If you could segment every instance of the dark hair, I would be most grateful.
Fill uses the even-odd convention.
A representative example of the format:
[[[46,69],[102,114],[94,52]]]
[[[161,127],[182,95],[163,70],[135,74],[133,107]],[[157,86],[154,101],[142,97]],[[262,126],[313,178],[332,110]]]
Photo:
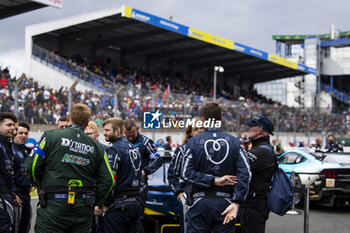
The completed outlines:
[[[167,142],[170,142],[171,138],[171,136],[167,136],[166,139]]]
[[[1,123],[6,119],[10,119],[16,123],[18,122],[18,119],[17,118],[13,113],[9,112],[4,112],[0,113],[0,123]]]
[[[132,119],[128,119],[124,120],[124,126],[127,131],[130,131],[132,127],[136,127],[138,126],[135,120],[131,118]]]
[[[30,127],[28,123],[26,122],[21,121],[21,123],[20,121],[18,126],[21,127],[23,127],[28,129],[28,131],[30,131]]]
[[[61,116],[58,120],[59,121],[67,121],[67,115],[63,115],[65,116]]]
[[[207,102],[203,108],[202,112],[202,116],[203,116],[205,120],[211,119],[215,121],[217,120],[221,120],[221,108],[219,104],[215,102],[209,102],[208,104]]]

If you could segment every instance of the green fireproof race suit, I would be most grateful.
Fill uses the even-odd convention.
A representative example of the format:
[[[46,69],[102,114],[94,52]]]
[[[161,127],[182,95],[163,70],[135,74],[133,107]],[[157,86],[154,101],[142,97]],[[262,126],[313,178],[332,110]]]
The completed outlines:
[[[37,209],[37,216],[35,226],[35,232],[90,232],[93,209],[93,205],[90,198],[85,198],[93,193],[95,194],[95,204],[98,205],[104,201],[112,189],[114,180],[112,174],[103,146],[85,134],[81,128],[73,124],[65,129],[59,129],[49,130],[44,133],[40,141],[26,161],[26,164],[31,181],[34,185],[46,191],[47,203],[47,208],[39,205]],[[70,191],[74,191],[73,195]]]

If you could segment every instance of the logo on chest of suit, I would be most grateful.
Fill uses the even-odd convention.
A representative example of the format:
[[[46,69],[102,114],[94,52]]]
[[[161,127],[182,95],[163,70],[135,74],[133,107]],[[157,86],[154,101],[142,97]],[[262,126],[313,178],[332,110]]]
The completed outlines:
[[[206,153],[206,158],[214,164],[218,165],[219,164],[223,163],[226,159],[228,155],[229,151],[229,143],[224,139],[220,139],[212,140],[214,139],[210,139],[206,141],[205,141],[204,145],[205,155]],[[219,154],[217,153],[224,154],[224,156],[221,160],[217,161],[213,160],[215,159],[213,158],[215,154]],[[217,156],[215,156],[215,157],[219,157]]]
[[[129,151],[129,157],[133,167],[136,172],[140,170],[141,164],[140,154],[138,149],[132,149],[130,150]],[[137,161],[138,160],[140,161]]]
[[[94,147],[90,145],[89,145],[79,142],[71,140],[73,139],[61,138],[61,146],[68,147],[71,149],[69,150],[75,152],[83,154],[87,155],[85,154],[89,153],[94,153]]]

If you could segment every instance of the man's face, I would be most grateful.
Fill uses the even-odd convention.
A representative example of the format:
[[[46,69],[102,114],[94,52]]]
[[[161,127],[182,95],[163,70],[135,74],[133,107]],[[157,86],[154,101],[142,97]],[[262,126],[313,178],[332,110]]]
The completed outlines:
[[[19,126],[17,131],[17,135],[15,136],[14,141],[15,143],[20,145],[24,145],[28,138],[29,134],[29,132],[27,128]]]
[[[249,126],[248,137],[250,140],[254,140],[260,132],[262,130],[261,127],[257,126]]]
[[[138,134],[138,127],[134,126],[129,130],[129,131],[125,129],[124,128],[124,133],[126,137],[128,140],[129,141],[133,143],[134,143]]]
[[[114,143],[117,139],[116,134],[117,133],[113,131],[112,125],[111,123],[104,125],[104,131],[103,135],[105,136],[105,140],[108,142]]]
[[[65,129],[67,127],[68,123],[68,121],[58,121],[57,128],[60,129]]]
[[[0,135],[6,139],[7,140],[14,138],[15,132],[15,122],[13,120],[9,119],[4,119],[2,123],[0,123]]]
[[[84,131],[86,135],[92,138],[97,141],[98,141],[99,135],[99,133],[95,132],[95,130],[86,127]]]

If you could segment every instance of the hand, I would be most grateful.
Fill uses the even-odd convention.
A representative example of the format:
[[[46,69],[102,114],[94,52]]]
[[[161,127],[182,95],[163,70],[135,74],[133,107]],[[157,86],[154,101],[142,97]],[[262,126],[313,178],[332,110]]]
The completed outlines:
[[[237,184],[237,176],[231,176],[235,184]]]
[[[181,201],[183,194],[183,192],[179,193],[177,196],[179,201]]]
[[[94,215],[97,216],[101,216],[103,212],[102,209],[99,208],[99,206],[95,206],[94,211]]]
[[[236,218],[237,217],[237,213],[239,208],[239,204],[233,203],[229,205],[221,215],[226,215],[223,222],[224,225],[230,222]]]
[[[230,175],[227,175],[223,176],[219,178],[215,178],[214,185],[216,186],[220,186],[235,185],[237,182],[237,177],[235,176]]]
[[[142,180],[144,178],[146,174],[145,173],[143,169],[142,171]]]
[[[103,205],[102,210],[102,216],[104,216],[104,215],[109,209],[110,208]]]
[[[16,194],[13,198],[13,202],[14,206],[18,207],[22,207],[22,201]]]

